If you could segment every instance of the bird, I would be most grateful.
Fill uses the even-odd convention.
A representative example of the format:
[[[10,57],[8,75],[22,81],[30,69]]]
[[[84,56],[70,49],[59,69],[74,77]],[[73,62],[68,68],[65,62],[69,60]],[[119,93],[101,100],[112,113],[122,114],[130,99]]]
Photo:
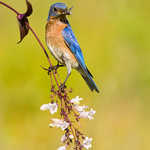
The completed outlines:
[[[66,4],[64,3],[55,3],[51,5],[49,10],[48,17],[45,29],[45,38],[47,46],[51,53],[57,61],[58,63],[56,67],[66,66],[67,70],[67,75],[62,85],[62,87],[64,87],[66,83],[67,80],[71,74],[72,69],[74,69],[78,71],[81,75],[87,84],[91,91],[95,91],[99,94],[99,90],[93,79],[93,76],[88,69],[85,63],[83,55],[79,44],[72,30],[72,28],[68,21],[67,16],[72,14],[71,11],[72,8],[68,8]],[[55,67],[54,67],[50,69],[54,69]]]

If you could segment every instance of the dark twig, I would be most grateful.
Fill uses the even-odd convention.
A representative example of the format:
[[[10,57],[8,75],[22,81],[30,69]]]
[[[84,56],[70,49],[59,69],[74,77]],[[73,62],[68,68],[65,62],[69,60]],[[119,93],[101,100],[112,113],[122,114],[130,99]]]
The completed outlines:
[[[36,39],[43,50],[46,56],[50,66],[51,68],[53,66],[51,62],[48,54],[42,43],[33,29],[28,23],[27,25],[33,34]],[[54,78],[59,89],[59,83],[58,82],[55,74],[54,71],[52,71],[53,73]]]
[[[7,4],[1,1],[0,0],[0,4],[1,4],[8,8],[18,15],[21,14],[19,12]]]

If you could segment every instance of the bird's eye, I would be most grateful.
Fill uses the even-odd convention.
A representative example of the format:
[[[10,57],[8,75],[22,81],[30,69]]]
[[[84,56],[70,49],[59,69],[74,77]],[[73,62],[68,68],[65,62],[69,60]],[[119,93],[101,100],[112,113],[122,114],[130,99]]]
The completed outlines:
[[[54,10],[56,13],[57,10],[54,6]]]

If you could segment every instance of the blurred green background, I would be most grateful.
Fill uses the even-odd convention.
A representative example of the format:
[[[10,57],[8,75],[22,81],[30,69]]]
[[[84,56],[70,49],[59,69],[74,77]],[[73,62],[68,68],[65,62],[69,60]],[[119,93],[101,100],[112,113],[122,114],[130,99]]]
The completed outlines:
[[[100,94],[90,91],[79,74],[74,70],[67,84],[68,86],[73,88],[72,98],[77,95],[84,98],[84,103],[97,110],[95,119],[91,121],[86,120],[82,122],[81,127],[84,132],[90,137],[94,138],[92,150],[150,150],[150,92],[150,43],[150,2],[146,0],[89,0],[83,1],[65,0],[59,2],[65,2],[70,6],[74,6],[73,12],[72,16],[69,16],[69,20],[81,46],[88,67],[95,77],[95,81],[101,90]],[[19,33],[18,24],[16,20],[15,15],[6,8],[0,6],[0,98],[0,150],[54,150],[61,145],[60,140],[62,134],[61,130],[51,129],[48,126],[51,117],[48,113],[39,111],[40,106],[44,103],[49,103],[49,98],[50,81],[45,71],[40,68],[40,65],[47,66],[47,61],[44,54],[31,33],[25,38],[21,44],[16,44],[19,39]],[[45,45],[45,26],[49,8],[51,4],[58,1],[42,0],[30,0],[33,6],[34,10],[33,14],[30,18],[30,23]],[[3,0],[18,10],[22,12],[26,10],[25,0],[13,0],[9,1]],[[64,80],[65,68],[59,71]],[[54,63],[56,61],[51,57]]]

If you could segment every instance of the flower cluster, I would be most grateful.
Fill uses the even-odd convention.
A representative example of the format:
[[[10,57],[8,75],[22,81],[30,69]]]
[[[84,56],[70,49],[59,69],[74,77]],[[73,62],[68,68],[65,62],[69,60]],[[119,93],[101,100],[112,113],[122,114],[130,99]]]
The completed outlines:
[[[94,119],[93,115],[97,112],[91,108],[90,110],[89,107],[84,105],[82,106],[80,105],[80,101],[83,100],[83,99],[78,96],[70,100],[66,97],[65,96],[65,100],[63,96],[61,98],[59,97],[61,100],[60,111],[61,109],[61,119],[55,118],[51,119],[52,122],[48,125],[51,127],[55,127],[59,128],[65,132],[63,136],[61,137],[61,141],[63,145],[58,148],[58,150],[65,150],[70,147],[71,143],[75,145],[73,146],[75,150],[82,150],[83,148],[88,149],[92,147],[91,141],[92,143],[92,138],[89,138],[79,131],[79,130],[76,126],[81,118],[86,118],[90,120]],[[52,115],[57,112],[59,104],[53,101],[52,102],[47,104],[43,104],[40,108],[43,112],[44,111],[48,110]]]

